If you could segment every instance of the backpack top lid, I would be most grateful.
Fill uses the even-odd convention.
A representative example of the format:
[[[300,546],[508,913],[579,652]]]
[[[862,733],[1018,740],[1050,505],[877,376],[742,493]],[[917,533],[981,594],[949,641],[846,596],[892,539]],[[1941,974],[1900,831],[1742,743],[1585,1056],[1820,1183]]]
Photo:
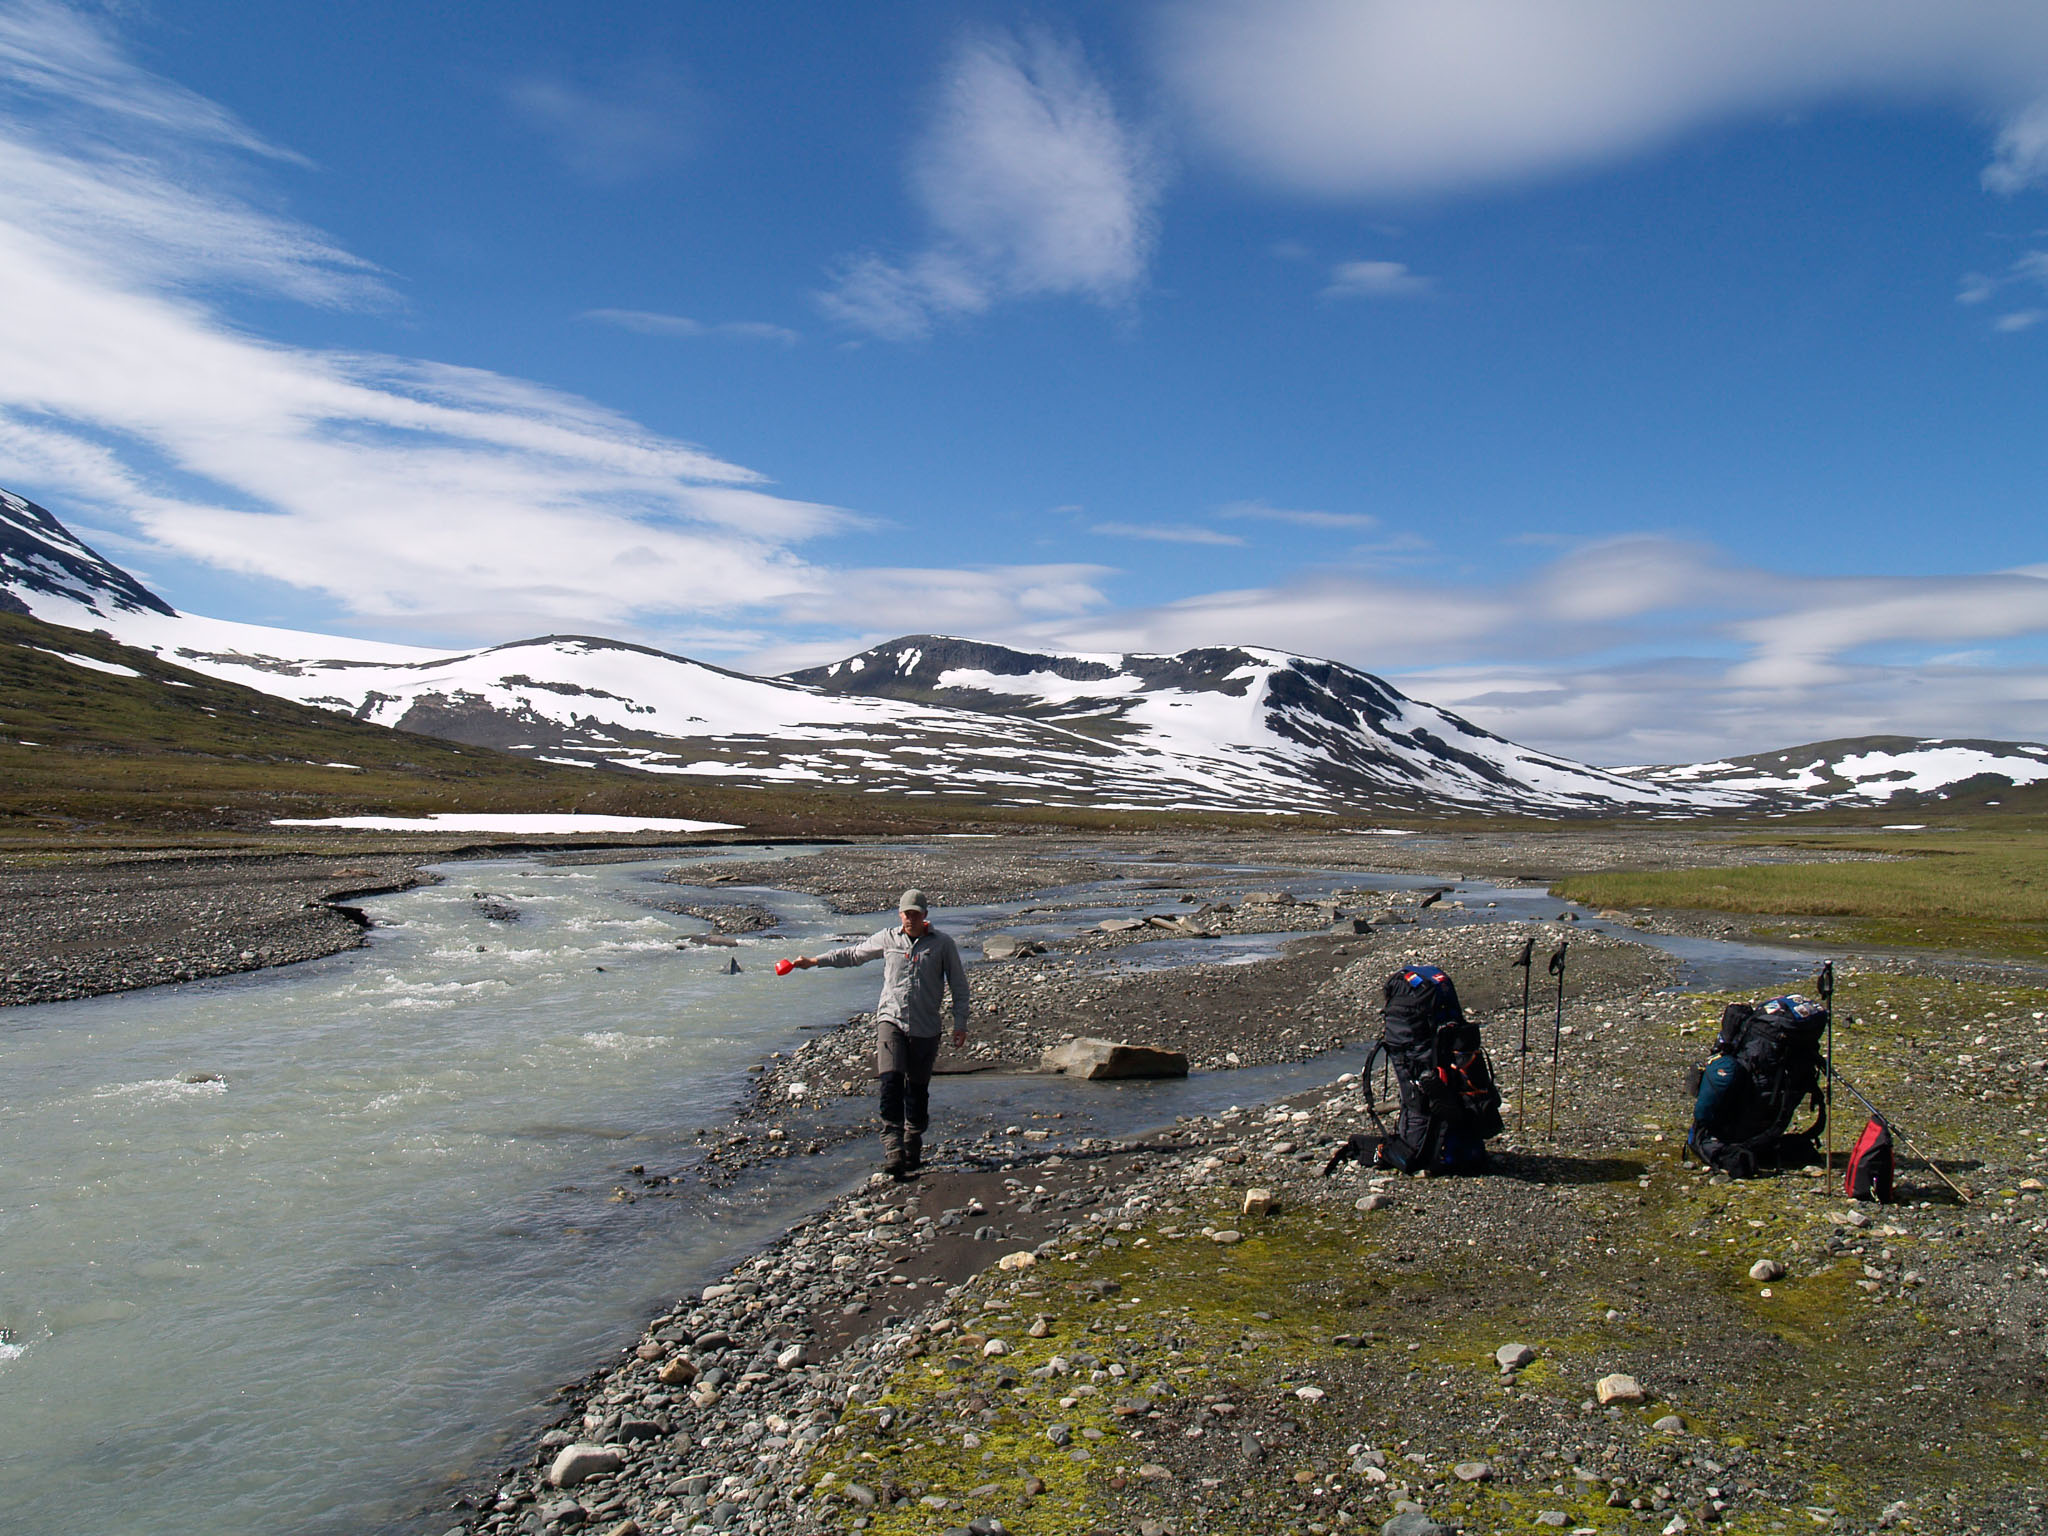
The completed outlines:
[[[1763,1005],[1764,1010],[1789,1014],[1798,1020],[1805,1021],[1823,1016],[1827,1011],[1823,1005],[1795,994],[1791,994],[1771,999]]]
[[[1418,989],[1424,986],[1445,986],[1449,980],[1445,972],[1436,966],[1423,964],[1404,968],[1400,975],[1411,989]]]

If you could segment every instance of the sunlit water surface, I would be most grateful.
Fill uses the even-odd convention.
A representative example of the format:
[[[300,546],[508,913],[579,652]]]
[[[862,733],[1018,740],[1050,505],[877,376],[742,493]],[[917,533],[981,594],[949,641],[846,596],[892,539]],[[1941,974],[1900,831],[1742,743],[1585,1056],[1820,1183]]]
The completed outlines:
[[[866,1145],[781,1163],[725,1192],[614,1204],[607,1197],[630,1163],[670,1170],[688,1159],[692,1130],[729,1114],[747,1064],[872,1001],[873,972],[827,970],[778,983],[768,961],[865,927],[800,894],[722,888],[706,899],[764,901],[784,925],[731,951],[675,945],[705,924],[645,904],[686,894],[656,881],[674,860],[552,869],[528,861],[448,866],[447,883],[366,903],[379,924],[370,948],[276,972],[0,1013],[0,1528],[27,1536],[366,1532],[431,1506],[446,1481],[486,1464],[503,1437],[531,1427],[549,1390],[631,1337],[653,1308],[866,1172]],[[1347,1053],[1310,1064],[1114,1087],[1010,1078],[949,1079],[940,1119],[1063,1106],[1071,1130],[1113,1133],[1293,1090],[1350,1065]],[[1461,886],[1479,921],[1555,915],[1549,897]],[[1274,884],[1414,886],[1414,879],[1291,871]],[[986,907],[947,915],[956,933],[998,920],[1034,932],[1031,916]],[[1798,958],[1763,950],[1734,957],[1756,977],[1788,975]],[[1218,959],[1217,947],[1167,942],[1132,960]],[[471,892],[503,896],[522,913],[512,924],[486,920]],[[1250,961],[1288,937],[1275,934],[1220,945]],[[1061,913],[1065,933],[1095,913]]]

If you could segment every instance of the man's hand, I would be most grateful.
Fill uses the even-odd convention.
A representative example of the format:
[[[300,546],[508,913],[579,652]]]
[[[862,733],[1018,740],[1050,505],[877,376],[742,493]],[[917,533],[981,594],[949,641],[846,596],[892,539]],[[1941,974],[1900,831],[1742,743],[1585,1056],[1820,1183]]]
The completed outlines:
[[[799,956],[794,959],[793,963],[796,968],[803,969],[815,968],[819,962],[814,958],[807,956]]]
[[[965,1046],[967,1039],[967,1032],[964,1028],[956,1027],[952,1034],[952,1043],[955,1048],[960,1048]]]

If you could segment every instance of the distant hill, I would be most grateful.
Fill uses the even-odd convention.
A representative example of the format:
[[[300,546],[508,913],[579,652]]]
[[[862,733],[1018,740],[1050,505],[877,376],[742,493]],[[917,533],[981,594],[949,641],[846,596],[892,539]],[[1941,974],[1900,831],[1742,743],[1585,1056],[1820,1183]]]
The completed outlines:
[[[370,725],[170,664],[152,652],[12,613],[0,613],[0,825],[127,821],[176,828],[265,825],[272,819],[365,813],[619,811],[706,819],[710,795],[627,776],[564,768]]]
[[[2001,793],[2048,782],[2048,745],[1972,739],[1869,736],[1827,741],[1726,760],[1679,766],[1621,770],[1634,778],[1675,788],[1706,787],[1733,792],[1766,803],[1900,808],[1957,801],[1996,801]]]
[[[1255,647],[1219,646],[1166,655],[1025,651],[953,636],[908,636],[829,665],[776,678],[751,676],[631,643],[590,636],[547,636],[455,653],[264,627],[179,613],[33,503],[0,491],[0,609],[127,644],[178,668],[354,721],[523,759],[536,769],[629,770],[680,797],[716,791],[874,795],[893,806],[938,797],[1022,808],[1370,815],[1448,811],[1549,815],[1684,815],[1825,805],[1908,805],[1960,792],[1986,800],[2001,783],[2024,786],[2048,775],[2048,749],[2026,744],[1872,738],[1716,763],[1609,771],[1518,745],[1337,662]]]

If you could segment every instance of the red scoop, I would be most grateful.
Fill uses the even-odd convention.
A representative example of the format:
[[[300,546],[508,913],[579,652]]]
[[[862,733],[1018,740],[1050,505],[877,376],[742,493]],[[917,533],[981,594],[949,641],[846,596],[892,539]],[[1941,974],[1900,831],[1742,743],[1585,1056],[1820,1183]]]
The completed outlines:
[[[794,968],[794,961],[785,958],[776,960],[774,970],[779,977],[789,974]]]

